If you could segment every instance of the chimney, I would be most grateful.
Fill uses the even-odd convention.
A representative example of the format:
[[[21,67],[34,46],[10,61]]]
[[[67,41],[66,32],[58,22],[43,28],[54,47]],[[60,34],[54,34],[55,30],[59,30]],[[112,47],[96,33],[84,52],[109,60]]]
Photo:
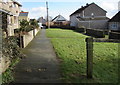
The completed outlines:
[[[120,0],[118,3],[118,13],[120,10]]]

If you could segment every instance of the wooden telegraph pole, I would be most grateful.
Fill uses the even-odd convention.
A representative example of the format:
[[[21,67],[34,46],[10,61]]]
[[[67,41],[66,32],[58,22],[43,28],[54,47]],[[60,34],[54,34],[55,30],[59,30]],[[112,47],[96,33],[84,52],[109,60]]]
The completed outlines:
[[[48,2],[46,2],[46,6],[47,12],[47,28],[50,28],[49,17],[48,8],[49,10],[48,6]]]

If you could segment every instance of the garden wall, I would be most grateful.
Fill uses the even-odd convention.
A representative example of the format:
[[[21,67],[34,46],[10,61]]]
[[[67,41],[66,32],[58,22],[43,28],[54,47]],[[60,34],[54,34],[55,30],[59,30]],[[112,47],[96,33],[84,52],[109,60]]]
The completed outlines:
[[[40,29],[35,29],[35,36],[36,36],[39,30]]]
[[[96,29],[86,29],[86,33],[87,35],[99,38],[104,38],[105,36],[104,31]]]
[[[109,39],[120,39],[120,33],[116,32],[109,32]]]
[[[10,61],[9,57],[5,57],[1,55],[2,56],[0,60],[0,74],[1,74],[6,71],[6,70],[9,66],[10,65]]]
[[[29,34],[23,35],[23,48],[24,48],[31,42],[34,37],[33,34],[33,30],[29,32],[27,33]]]
[[[23,43],[23,46],[21,47],[25,48],[33,39],[36,35],[40,29],[35,29],[29,32],[27,33],[29,34],[23,35],[23,41],[22,39]]]

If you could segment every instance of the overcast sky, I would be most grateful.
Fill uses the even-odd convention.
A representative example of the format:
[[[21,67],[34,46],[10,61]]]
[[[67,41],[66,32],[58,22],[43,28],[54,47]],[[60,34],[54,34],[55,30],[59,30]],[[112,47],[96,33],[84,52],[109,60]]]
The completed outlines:
[[[107,17],[111,18],[113,16],[118,12],[118,4],[119,0],[47,0],[49,5],[49,15],[53,18],[59,14],[60,14],[65,17],[65,18],[69,20],[69,15],[73,13],[75,11],[82,6],[85,6],[87,2],[88,4],[89,2],[89,4],[93,2],[95,3],[102,8],[107,11]],[[23,5],[22,8],[23,11],[28,11],[29,13],[29,17],[32,18],[36,18],[36,19],[42,16],[45,17],[46,15],[46,4],[45,2],[47,1],[43,0],[16,0],[19,2]]]

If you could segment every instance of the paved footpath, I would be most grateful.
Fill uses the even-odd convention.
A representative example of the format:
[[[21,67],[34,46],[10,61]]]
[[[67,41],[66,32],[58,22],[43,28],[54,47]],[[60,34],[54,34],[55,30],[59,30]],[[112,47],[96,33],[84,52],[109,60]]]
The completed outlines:
[[[61,83],[60,77],[61,78],[60,74],[59,63],[56,57],[55,53],[53,49],[53,47],[50,41],[46,36],[45,34],[46,30],[44,29],[42,29],[33,40],[24,50],[23,48],[23,51],[27,57],[26,58],[21,60],[20,63],[17,64],[15,68],[15,83]]]

